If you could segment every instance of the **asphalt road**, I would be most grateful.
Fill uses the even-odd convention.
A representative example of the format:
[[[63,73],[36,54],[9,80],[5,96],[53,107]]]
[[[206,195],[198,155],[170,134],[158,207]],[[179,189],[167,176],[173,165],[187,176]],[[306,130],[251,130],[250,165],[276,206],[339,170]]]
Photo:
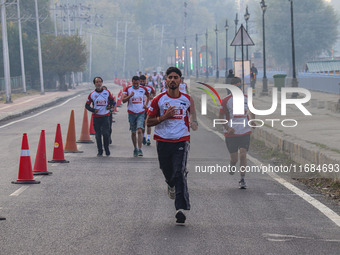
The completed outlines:
[[[167,196],[165,182],[159,167],[154,142],[148,147],[143,147],[144,158],[132,158],[133,149],[128,128],[126,105],[120,108],[113,126],[113,143],[110,157],[96,158],[96,144],[82,144],[77,147],[84,152],[75,154],[64,154],[70,164],[48,164],[48,170],[53,172],[52,176],[35,177],[42,182],[36,185],[15,185],[10,182],[17,179],[22,133],[27,132],[33,165],[41,129],[46,130],[47,160],[52,158],[54,138],[57,123],[61,124],[64,144],[71,110],[75,109],[77,138],[80,134],[83,109],[87,94],[82,94],[62,105],[31,118],[3,127],[4,123],[0,123],[0,134],[1,138],[0,151],[1,168],[0,175],[0,215],[6,217],[6,221],[0,221],[0,254],[340,254],[340,228],[317,209],[267,175],[255,173],[246,174],[248,190],[238,190],[238,175],[231,176],[227,173],[210,174],[194,171],[200,167],[214,165],[227,165],[228,159],[225,143],[218,136],[200,126],[198,131],[192,133],[188,181],[192,210],[188,212],[186,226],[176,226],[174,217],[175,211],[173,203]],[[11,195],[20,188],[19,195],[15,196]],[[317,193],[311,196],[318,198]]]

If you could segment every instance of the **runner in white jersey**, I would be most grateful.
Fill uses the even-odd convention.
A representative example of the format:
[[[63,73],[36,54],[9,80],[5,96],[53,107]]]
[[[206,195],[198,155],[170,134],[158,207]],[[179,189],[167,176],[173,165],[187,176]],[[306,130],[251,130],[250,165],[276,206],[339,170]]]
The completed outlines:
[[[102,137],[103,135],[103,140],[105,152],[108,157],[110,154],[109,146],[110,140],[110,126],[111,124],[109,120],[110,116],[110,110],[114,110],[114,102],[113,97],[109,91],[102,88],[103,79],[100,77],[95,77],[93,80],[94,86],[97,88],[89,94],[85,107],[88,111],[92,112],[93,124],[96,134],[95,133],[98,152],[97,156],[102,156],[103,152]],[[93,107],[90,107],[92,103]]]
[[[198,126],[196,118],[196,114],[193,100],[190,96],[179,91],[181,72],[177,67],[169,67],[166,73],[168,90],[160,94],[153,99],[148,111],[147,126],[155,126],[154,134],[154,138],[157,142],[157,150],[160,167],[168,185],[168,194],[171,199],[175,199],[176,214],[175,215],[177,223],[185,223],[186,217],[182,210],[190,210],[189,195],[187,185],[187,174],[186,165],[189,148],[190,134],[190,125],[193,130],[197,130]],[[191,126],[189,120],[191,120]]]
[[[159,81],[159,76],[158,76],[156,71],[154,71],[152,76],[151,76],[153,84],[154,89],[157,90]]]
[[[143,74],[141,77],[140,75],[140,85],[148,90],[150,97],[149,103],[148,103],[147,107],[149,107],[151,103],[151,101],[156,94],[154,89],[152,86],[146,85],[146,78]],[[145,145],[150,146],[151,142],[150,140],[151,132],[151,127],[147,127],[147,138],[145,135],[145,121],[144,119],[143,127],[144,125],[143,134],[143,145]],[[146,101],[146,95],[144,98],[144,101]],[[146,120],[146,113],[148,112],[145,112],[145,118]]]
[[[186,83],[184,81],[184,77],[181,77],[181,82],[179,86],[179,89],[181,93],[184,93],[189,94],[188,91],[188,87]]]
[[[132,142],[134,147],[133,156],[136,157],[142,157],[143,155],[141,148],[142,148],[143,132],[144,127],[143,126],[144,121],[145,117],[145,114],[149,100],[149,94],[148,90],[144,87],[139,86],[140,79],[138,76],[134,76],[132,79],[133,86],[129,86],[124,89],[123,94],[123,100],[122,98],[123,103],[128,102],[128,116],[130,125],[131,135]],[[144,96],[145,94],[148,100],[144,101]],[[138,132],[138,142],[137,142],[136,131]],[[137,148],[137,144],[138,143],[138,150]]]
[[[238,151],[240,151],[240,169],[241,179],[239,182],[239,186],[242,190],[246,188],[245,177],[245,168],[247,165],[247,161],[246,157],[250,142],[251,127],[248,124],[249,119],[250,121],[249,114],[252,120],[256,117],[251,113],[248,108],[248,100],[246,95],[244,95],[244,113],[240,115],[235,115],[233,112],[233,95],[231,94],[222,100],[222,105],[220,111],[219,118],[227,120],[228,122],[224,127],[224,131],[226,144],[230,155],[230,165],[231,169],[230,174],[234,174],[236,171],[236,164],[238,161],[239,154]],[[231,79],[231,84],[240,88],[241,86],[241,79],[237,77]],[[251,125],[255,125],[254,121]]]

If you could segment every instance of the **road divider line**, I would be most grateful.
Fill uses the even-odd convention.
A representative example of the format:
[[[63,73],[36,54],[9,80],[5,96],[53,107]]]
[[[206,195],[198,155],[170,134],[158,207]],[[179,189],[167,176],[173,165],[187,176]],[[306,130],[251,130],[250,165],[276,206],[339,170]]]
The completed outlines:
[[[316,199],[312,197],[289,182],[275,174],[276,173],[267,172],[268,175],[276,181],[303,199],[317,209],[336,224],[339,228],[340,226],[340,216],[328,207],[326,206]],[[199,125],[204,127],[207,130],[214,133],[218,136],[224,141],[225,140],[224,136],[220,133],[212,129],[206,125],[198,118]],[[247,155],[247,157],[250,161],[256,165],[261,166],[259,165],[264,165],[262,162],[255,158],[249,155]]]
[[[9,195],[10,196],[18,196],[27,189],[30,187],[28,186],[22,186],[22,187],[16,190],[16,191]]]
[[[76,95],[78,96],[75,96],[56,106],[49,108],[34,115],[27,117],[14,121],[11,122],[4,125],[0,126],[0,129],[14,124],[22,121],[36,117],[44,113],[54,109],[60,107],[64,105],[70,101],[80,96],[81,95]]]

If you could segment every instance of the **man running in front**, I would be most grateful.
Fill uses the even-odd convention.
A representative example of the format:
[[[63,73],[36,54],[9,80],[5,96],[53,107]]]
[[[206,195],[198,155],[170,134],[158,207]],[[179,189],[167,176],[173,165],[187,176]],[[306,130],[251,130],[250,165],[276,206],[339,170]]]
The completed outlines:
[[[166,72],[167,78],[166,82],[168,89],[165,93],[160,94],[153,99],[147,113],[147,126],[155,126],[154,134],[154,138],[157,142],[157,150],[160,167],[164,175],[166,183],[168,184],[168,194],[171,199],[175,199],[176,214],[175,215],[177,223],[185,223],[186,217],[182,210],[190,210],[189,194],[187,184],[187,171],[186,166],[189,148],[190,136],[190,127],[196,131],[198,127],[194,103],[190,96],[179,91],[179,85],[181,81],[181,71],[175,67],[169,67]],[[191,124],[188,123],[190,118]]]

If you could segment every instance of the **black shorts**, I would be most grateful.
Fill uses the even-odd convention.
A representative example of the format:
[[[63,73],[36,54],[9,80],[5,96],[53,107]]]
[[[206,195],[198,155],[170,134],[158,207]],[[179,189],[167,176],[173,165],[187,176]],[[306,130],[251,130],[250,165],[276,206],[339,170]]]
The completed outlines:
[[[225,137],[226,144],[229,152],[232,153],[238,152],[239,149],[242,148],[246,149],[248,152],[250,141],[250,134],[246,134],[246,135],[230,137]]]

